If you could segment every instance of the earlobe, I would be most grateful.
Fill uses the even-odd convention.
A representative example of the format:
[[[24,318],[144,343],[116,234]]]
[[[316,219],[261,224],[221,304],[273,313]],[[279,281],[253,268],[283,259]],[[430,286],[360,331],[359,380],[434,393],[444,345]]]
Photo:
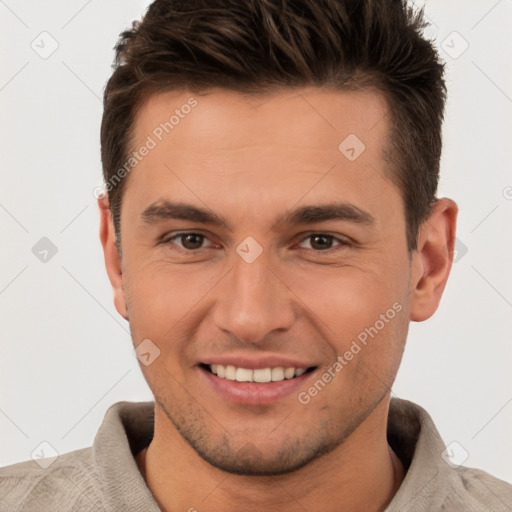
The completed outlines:
[[[121,259],[118,249],[115,242],[115,231],[112,216],[107,197],[98,198],[98,203],[100,215],[100,239],[102,244],[106,269],[113,290],[114,298],[114,302],[117,312],[128,321],[127,309],[123,284],[123,277]]]
[[[430,216],[422,225],[419,232],[417,249],[413,254],[411,315],[411,321],[423,321],[431,317],[437,309],[447,282],[452,265],[456,228],[456,224],[458,208],[455,202],[446,198],[437,201],[434,205]]]

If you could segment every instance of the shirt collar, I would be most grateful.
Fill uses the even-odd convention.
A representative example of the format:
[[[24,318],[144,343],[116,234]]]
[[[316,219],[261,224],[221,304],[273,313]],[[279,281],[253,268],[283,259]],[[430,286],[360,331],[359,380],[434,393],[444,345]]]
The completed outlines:
[[[153,436],[154,420],[154,402],[118,402],[109,408],[94,441],[93,448],[93,459],[102,483],[108,512],[119,510],[144,510],[148,512],[161,512],[139,470],[134,457],[141,450],[149,445]],[[454,472],[442,458],[445,446],[430,416],[423,408],[409,401],[396,398],[391,398],[387,434],[389,443],[406,468],[407,473],[398,491],[384,512],[406,511],[423,512],[429,510],[434,498],[440,499],[440,488],[448,488],[445,484],[454,478]]]

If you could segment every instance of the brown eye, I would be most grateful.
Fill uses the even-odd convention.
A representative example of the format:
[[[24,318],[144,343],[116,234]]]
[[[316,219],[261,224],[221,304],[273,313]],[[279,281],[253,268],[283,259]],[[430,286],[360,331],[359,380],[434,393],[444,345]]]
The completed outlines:
[[[323,250],[328,249],[332,247],[333,237],[328,235],[320,234],[316,235],[313,235],[309,238],[311,238],[311,245],[313,249]]]
[[[209,247],[203,245],[206,239],[208,240],[206,236],[199,233],[188,232],[186,233],[182,233],[176,234],[163,240],[162,243],[169,245],[177,245],[179,249],[187,251],[195,251]]]
[[[320,251],[330,249],[332,246],[334,236],[319,233],[321,234],[314,234],[307,237],[304,241],[309,240],[311,248],[317,251],[320,250]]]
[[[182,245],[185,249],[192,250],[196,249],[201,248],[204,240],[204,236],[199,234],[191,233],[179,235]]]
[[[302,241],[300,245],[302,248],[314,250],[316,252],[327,251],[330,249],[334,249],[338,246],[345,246],[350,245],[345,241],[335,236],[324,233],[316,233],[308,236]],[[308,242],[309,240],[309,247],[302,245]]]

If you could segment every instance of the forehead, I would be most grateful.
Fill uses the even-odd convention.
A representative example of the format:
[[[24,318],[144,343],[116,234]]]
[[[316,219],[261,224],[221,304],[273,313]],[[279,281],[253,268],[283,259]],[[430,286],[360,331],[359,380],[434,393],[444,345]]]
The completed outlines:
[[[297,141],[308,140],[311,148],[317,146],[322,148],[342,140],[349,134],[354,134],[368,146],[376,146],[387,127],[387,103],[383,94],[375,89],[367,89],[356,91],[335,91],[311,87],[294,90],[285,89],[267,95],[248,95],[216,88],[204,94],[195,94],[185,91],[177,91],[153,94],[144,102],[137,113],[134,125],[134,137],[136,142],[141,142],[149,134],[166,137],[166,144],[178,146],[184,138],[193,136],[196,146],[223,147],[234,149],[258,144],[287,146]]]
[[[345,199],[357,204],[357,196],[368,190],[374,204],[386,201],[376,191],[393,188],[385,170],[382,151],[388,132],[388,107],[384,96],[375,90],[347,91],[328,91],[315,88],[288,90],[262,96],[250,96],[224,90],[214,90],[205,94],[177,91],[152,95],[141,107],[136,116],[132,149],[136,151],[151,139],[152,148],[128,176],[138,194],[129,201],[136,201],[139,212],[160,196],[185,197],[196,203],[200,200],[209,205],[215,203],[240,216],[256,205],[261,209],[297,202],[306,194],[313,202]]]

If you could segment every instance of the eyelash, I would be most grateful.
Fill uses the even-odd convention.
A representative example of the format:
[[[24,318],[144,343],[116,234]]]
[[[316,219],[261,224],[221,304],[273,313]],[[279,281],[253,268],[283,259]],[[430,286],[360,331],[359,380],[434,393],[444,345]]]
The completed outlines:
[[[308,234],[300,240],[299,244],[302,243],[309,238],[316,236],[324,236],[338,242],[339,244],[324,250],[306,249],[321,254],[326,254],[341,248],[350,246],[352,244],[347,240],[325,232],[314,232]],[[201,233],[195,232],[180,232],[169,237],[162,239],[161,243],[167,245],[171,244],[175,245],[173,241],[176,239],[181,239],[188,235],[195,235],[203,237],[203,240],[208,240],[207,236]],[[200,253],[203,251],[208,249],[210,247],[201,247],[197,249],[186,249],[186,248],[177,246],[179,250],[188,253]]]

